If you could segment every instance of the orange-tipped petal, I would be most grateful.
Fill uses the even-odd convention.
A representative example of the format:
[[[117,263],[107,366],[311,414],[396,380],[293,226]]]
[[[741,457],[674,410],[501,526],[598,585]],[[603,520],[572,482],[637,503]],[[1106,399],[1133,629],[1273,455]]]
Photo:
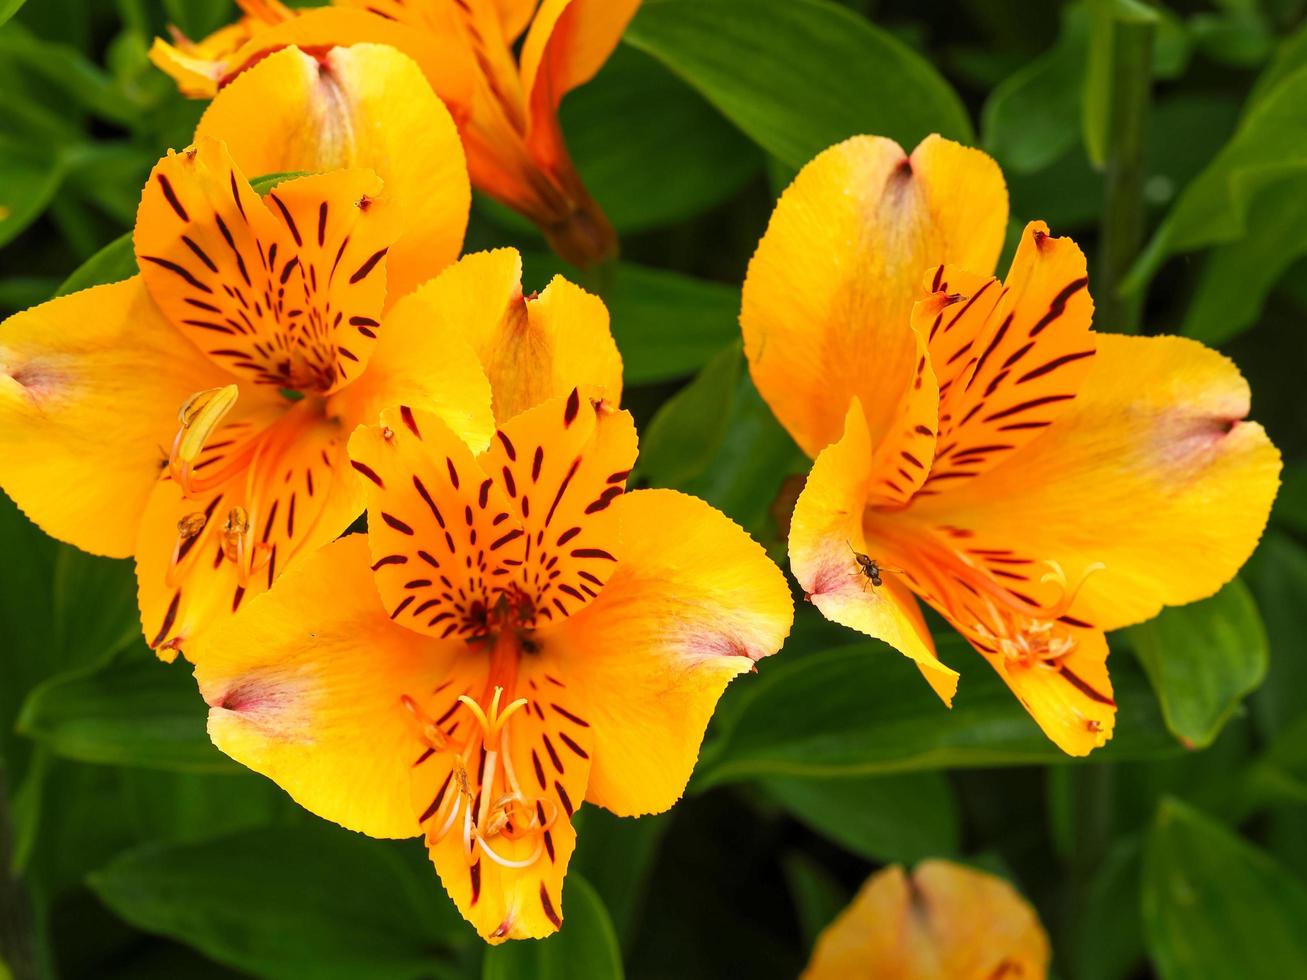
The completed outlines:
[[[1010,554],[1012,548],[1036,562],[1055,561],[1072,577],[1099,565],[1105,566],[1089,575],[1068,611],[1075,624],[1108,631],[1149,618],[1164,606],[1188,603],[1214,593],[1235,574],[1258,542],[1279,482],[1280,456],[1259,424],[1245,421],[1249,408],[1248,386],[1230,360],[1192,340],[1168,337],[1141,338],[1099,334],[1097,354],[1079,392],[1053,425],[1002,464],[946,493],[920,501],[910,511],[918,521],[950,526],[965,535],[966,546],[979,554]],[[1047,589],[1034,574],[1029,584],[1013,583],[1047,602]]]
[[[511,248],[468,255],[395,307],[393,315],[421,323],[431,336],[472,345],[489,378],[494,395],[494,416],[501,423],[547,400],[567,394],[577,385],[597,389],[605,400],[618,405],[622,392],[622,361],[609,329],[609,314],[601,300],[557,275],[542,292],[524,298],[521,285],[521,256]]]
[[[1046,978],[1050,955],[1049,941],[1033,909],[1011,885],[992,875],[947,862],[934,860],[920,863],[909,877],[897,864],[876,873],[864,885],[852,903],[820,935],[802,980],[835,980],[855,976],[894,978],[899,980],[1042,980]]]
[[[140,521],[177,431],[177,408],[195,391],[219,386],[231,380],[160,314],[138,276],[116,284],[99,286],[25,310],[0,324],[0,485],[36,523],[52,535],[94,553],[123,557],[132,554]]]
[[[537,11],[523,45],[520,67],[523,91],[528,94],[534,112],[553,112],[565,94],[594,77],[615,49],[627,25],[639,7],[640,0],[544,0]]]
[[[983,274],[992,270],[1002,244],[1007,216],[1007,193],[996,163],[981,152],[932,136],[907,156],[892,140],[858,136],[827,150],[806,165],[781,198],[750,265],[744,288],[741,322],[753,379],[779,419],[811,457],[840,436],[850,398],[860,397],[873,441],[878,444],[899,416],[899,401],[912,382],[916,343],[909,319],[922,274],[933,265],[952,263]]]
[[[345,459],[347,431],[319,399],[309,397],[291,405],[270,389],[247,385],[228,422],[215,429],[186,475],[169,474],[153,489],[136,544],[138,596],[145,636],[161,658],[172,659],[180,649],[190,658],[194,639],[272,585],[278,575],[301,557],[337,537],[364,509],[364,495]]]
[[[826,618],[886,642],[914,661],[939,697],[950,705],[958,684],[958,674],[939,660],[931,637],[913,596],[899,579],[900,570],[884,568],[879,586],[866,575],[858,555],[880,562],[887,556],[880,542],[864,533],[864,517],[872,478],[870,440],[863,411],[855,397],[849,406],[842,438],[819,453],[793,512],[789,541],[791,569],[809,599]]]
[[[1090,369],[1095,351],[1095,337],[1090,328],[1093,314],[1084,255],[1071,239],[1050,237],[1042,221],[1028,224],[1005,282],[975,277],[941,266],[930,273],[931,294],[914,307],[913,327],[927,339],[940,384],[939,427],[935,458],[922,494],[946,493],[958,483],[999,464],[1054,423],[1076,395]]]
[[[518,622],[533,628],[562,620],[587,605],[602,588],[620,554],[620,536],[612,501],[621,495],[636,452],[635,432],[627,413],[593,405],[575,389],[569,397],[552,400],[506,423],[479,459],[438,419],[404,408],[383,414],[382,426],[360,429],[350,443],[351,459],[368,487],[370,540],[380,593],[397,622],[440,637],[481,635],[490,629],[501,603],[511,609]]]
[[[262,200],[251,188],[222,143],[206,138],[181,153],[170,152],[154,169],[143,194],[133,240],[145,283],[162,313],[220,366],[255,383],[325,393],[341,388],[364,370],[373,347],[386,293],[386,256],[399,231],[399,217],[390,197],[381,197],[381,181],[369,171],[349,170],[286,181]]]
[[[389,47],[363,44],[347,48],[335,47],[315,58],[293,48],[272,53],[231,82],[214,100],[200,121],[196,136],[223,139],[240,170],[251,177],[276,173],[363,168],[374,171],[382,180],[387,198],[403,217],[405,228],[386,258],[389,303],[435,275],[458,256],[470,207],[470,191],[460,139],[451,117],[412,59]]]
[[[702,501],[673,491],[647,490],[630,493],[613,504],[623,525],[623,555],[596,602],[554,630],[541,633],[542,650],[568,682],[595,745],[587,799],[622,816],[665,811],[679,798],[693,769],[708,720],[728,682],[780,648],[794,617],[789,591],[779,570],[741,529]]]
[[[253,599],[237,617],[208,632],[189,649],[202,695],[209,704],[209,733],[215,744],[235,760],[273,779],[306,809],[353,830],[379,837],[412,837],[420,832],[410,794],[409,769],[422,751],[418,724],[400,699],[425,694],[448,680],[456,664],[465,659],[464,644],[443,644],[392,624],[372,585],[365,537],[351,534],[320,550],[284,576],[277,589]]]

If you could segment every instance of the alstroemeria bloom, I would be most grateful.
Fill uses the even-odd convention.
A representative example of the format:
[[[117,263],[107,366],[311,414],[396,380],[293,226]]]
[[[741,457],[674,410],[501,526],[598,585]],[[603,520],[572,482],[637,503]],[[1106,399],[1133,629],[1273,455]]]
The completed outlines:
[[[963,634],[1007,683],[1048,736],[1068,753],[1083,755],[1110,738],[1115,716],[1104,632],[1142,621],[1162,608],[1207,597],[1233,576],[1259,539],[1278,483],[1279,455],[1259,425],[1246,421],[1250,391],[1230,361],[1188,339],[1095,334],[1084,257],[1071,240],[1053,238],[1040,222],[1027,226],[1005,282],[990,277],[1003,240],[1008,205],[1002,176],[987,155],[931,136],[909,156],[890,140],[860,136],[825,151],[806,166],[782,197],[749,268],[741,319],[753,380],[782,423],[815,461],[793,515],[789,544],[792,571],[825,617],[884,640],[914,660],[946,704],[956,691],[957,673],[938,659],[913,594],[925,600]],[[859,556],[876,563],[880,585],[865,573]]]
[[[1047,936],[1035,912],[1013,887],[998,877],[949,862],[932,860],[920,863],[909,876],[897,865],[871,875],[851,904],[820,935],[802,980],[841,980],[848,977],[893,978],[897,980],[1045,980],[1051,953]]]
[[[466,217],[467,181],[429,188],[413,208],[371,169],[352,168],[286,180],[264,198],[255,193],[224,143],[202,136],[193,147],[159,161],[143,193],[134,236],[139,276],[53,300],[0,324],[0,485],[47,533],[98,554],[136,557],[142,623],[150,644],[167,659],[211,622],[235,611],[299,556],[339,535],[364,509],[364,497],[345,453],[349,434],[398,398],[438,414],[468,438],[484,437],[493,427],[486,376],[469,344],[435,340],[422,319],[386,314],[389,254],[404,242],[458,241]],[[392,49],[342,49],[335,64],[364,88],[404,74],[424,85],[413,63]],[[432,169],[445,173],[461,152],[452,122],[428,88],[426,132],[407,141]],[[385,114],[368,117],[382,148],[392,144]],[[412,215],[444,217],[437,233],[405,219]],[[454,256],[429,252],[430,276]]]
[[[557,119],[558,106],[567,92],[591,79],[610,56],[640,0],[544,0],[537,11],[535,0],[336,0],[335,7],[285,11],[283,17],[269,16],[266,4],[242,0],[252,32],[247,42],[233,50],[225,43],[206,61],[200,52],[216,47],[212,39],[187,48],[157,40],[150,56],[189,95],[210,96],[271,51],[293,45],[313,53],[328,52],[333,46],[367,42],[393,45],[414,58],[455,117],[464,141],[472,185],[536,222],[558,254],[577,265],[588,265],[614,255],[617,243],[613,229],[575,172]],[[525,30],[518,58],[513,48]]]
[[[670,490],[623,491],[638,449],[631,417],[609,398],[621,382],[567,389],[559,369],[570,350],[551,347],[548,317],[501,315],[501,285],[515,264],[513,253],[469,257],[401,305],[476,317],[477,295],[490,299],[478,326],[481,350],[509,355],[490,366],[498,403],[523,409],[500,423],[489,441],[469,443],[438,417],[403,404],[357,430],[349,453],[362,485],[368,489],[369,531],[331,543],[190,650],[201,690],[210,707],[209,734],[225,753],[276,781],[310,811],[375,837],[423,836],[448,893],[479,933],[492,942],[555,932],[562,920],[562,882],[575,840],[571,816],[584,799],[626,816],[667,810],[685,789],[711,712],[729,681],[777,651],[793,618],[786,582],[762,550],[736,525],[697,499]],[[591,340],[590,346],[613,349],[611,339],[594,344],[597,299],[573,302],[562,328]],[[608,370],[592,362],[579,372],[593,382]]]

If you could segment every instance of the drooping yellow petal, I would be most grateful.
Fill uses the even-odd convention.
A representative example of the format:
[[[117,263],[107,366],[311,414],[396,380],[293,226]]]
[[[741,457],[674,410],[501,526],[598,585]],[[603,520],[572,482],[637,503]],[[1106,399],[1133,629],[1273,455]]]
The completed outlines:
[[[781,198],[748,269],[740,321],[754,382],[782,423],[811,457],[840,436],[850,398],[860,397],[874,444],[878,444],[899,414],[899,401],[912,381],[916,345],[909,317],[922,275],[930,266],[949,263],[983,274],[991,272],[1002,244],[1007,216],[1007,193],[997,166],[985,154],[933,136],[923,141],[909,157],[890,139],[858,136],[827,150],[806,165]]]
[[[609,313],[600,299],[558,276],[539,294],[524,298],[521,285],[521,257],[514,249],[501,249],[467,255],[395,307],[393,315],[418,324],[440,343],[469,342],[487,373],[493,393],[495,417],[500,424],[549,399],[564,396],[577,386],[597,389],[605,400],[618,405],[622,392],[622,361],[609,329]]]
[[[138,276],[123,282],[96,287],[28,309],[0,324],[0,485],[37,524],[50,534],[93,553],[122,557],[132,554],[138,526],[177,429],[177,409],[193,392],[218,386],[232,380],[161,316]]]
[[[188,648],[202,693],[209,706],[209,733],[215,744],[235,760],[273,779],[306,809],[353,830],[379,837],[412,837],[420,832],[410,794],[409,769],[422,751],[417,724],[400,699],[427,693],[448,680],[454,664],[466,653],[463,643],[444,644],[391,623],[372,583],[365,537],[352,534],[325,547],[291,569],[273,590],[250,601],[240,615],[209,631]]]
[[[431,859],[453,901],[482,937],[494,945],[509,939],[543,938],[561,927],[563,879],[577,838],[570,820],[584,795],[596,738],[588,721],[577,713],[577,696],[545,655],[508,650],[514,665],[507,677],[496,676],[498,649],[474,651],[471,667],[458,665],[461,675],[418,705],[418,712],[438,722],[430,733],[431,750],[413,766],[413,805],[420,815]],[[511,693],[493,682],[499,678],[511,684]],[[485,674],[489,663],[489,676],[478,684],[476,671]],[[510,635],[505,642],[510,649],[519,642]]]
[[[1045,980],[1050,956],[1049,941],[1033,909],[1010,884],[992,875],[947,862],[934,860],[920,863],[909,878],[897,864],[876,873],[864,885],[854,900],[820,936],[802,980],[842,980],[849,977],[872,977],[911,980]]]
[[[541,656],[568,685],[595,744],[587,799],[622,816],[666,811],[679,798],[693,769],[708,720],[728,682],[780,648],[793,620],[792,602],[782,575],[756,543],[724,516],[696,498],[663,489],[632,492],[613,503],[623,527],[622,557],[600,595],[590,606],[554,629],[540,632]]]
[[[316,58],[292,48],[269,55],[226,86],[206,111],[197,130],[197,140],[208,136],[224,140],[238,167],[247,175],[362,168],[372,170],[381,178],[388,199],[403,216],[406,226],[387,257],[388,296],[391,303],[434,275],[458,256],[470,207],[470,191],[461,144],[453,120],[412,59],[389,47],[363,43],[350,48],[333,47]]]
[[[276,577],[299,558],[337,537],[364,509],[364,494],[345,457],[347,430],[338,418],[330,417],[322,400],[310,397],[291,405],[255,385],[245,391],[255,408],[215,430],[189,472],[162,478],[150,496],[136,545],[138,594],[145,636],[160,657],[171,660],[179,649],[191,657],[192,642],[214,623],[238,611],[242,605],[271,586]]]
[[[856,398],[849,405],[843,437],[819,453],[793,512],[789,541],[790,567],[809,599],[826,618],[882,640],[913,660],[941,699],[950,705],[958,684],[958,674],[939,660],[933,642],[912,594],[898,581],[897,572],[888,568],[877,586],[864,573],[857,556],[863,555],[877,562],[886,560],[882,542],[864,533],[864,514],[872,480],[870,439],[862,409]]]
[[[1036,562],[1055,561],[1073,580],[1100,562],[1105,568],[1088,576],[1069,611],[1075,625],[1109,631],[1154,616],[1163,605],[1184,604],[1212,594],[1233,576],[1257,544],[1278,485],[1280,456],[1259,424],[1245,421],[1249,408],[1249,387],[1229,360],[1191,340],[1167,337],[1140,338],[1098,334],[1098,352],[1078,394],[1054,424],[1003,463],[951,491],[919,501],[910,511],[915,520],[959,528],[971,549],[1000,554],[1013,547]],[[1049,588],[1036,581],[1027,586],[1035,598],[1047,601]]]
[[[367,170],[338,171],[284,182],[262,200],[250,187],[221,142],[206,138],[181,153],[170,152],[154,169],[143,194],[133,239],[144,282],[163,314],[221,367],[257,383],[325,393],[343,386],[363,371],[372,350],[386,293],[386,256],[400,228],[393,200],[382,198],[380,180]]]
[[[1028,224],[1004,284],[992,278],[976,283],[975,278],[942,265],[931,272],[931,295],[914,307],[913,327],[926,338],[940,383],[939,428],[934,462],[921,493],[926,496],[947,492],[953,485],[997,465],[1052,424],[1074,398],[1091,367],[1096,341],[1090,328],[1093,312],[1084,255],[1071,239],[1050,237],[1042,221]]]

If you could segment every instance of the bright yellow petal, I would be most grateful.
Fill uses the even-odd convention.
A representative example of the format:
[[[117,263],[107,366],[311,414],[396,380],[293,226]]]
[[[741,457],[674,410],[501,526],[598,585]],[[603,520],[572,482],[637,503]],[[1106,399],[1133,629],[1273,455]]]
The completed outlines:
[[[453,120],[413,60],[391,48],[363,43],[351,48],[334,48],[315,58],[291,48],[270,55],[232,81],[214,100],[199,123],[196,140],[207,136],[224,140],[241,171],[252,177],[273,173],[363,168],[374,171],[383,181],[385,195],[405,218],[405,230],[388,255],[388,295],[392,301],[438,273],[460,250],[470,204],[470,191],[461,144]]]
[[[899,866],[891,866],[870,877],[851,904],[820,935],[802,980],[842,980],[849,977],[872,977],[905,980],[1045,980],[1051,954],[1048,939],[1033,909],[1009,884],[992,875],[947,862],[934,860],[920,863],[909,878]]]
[[[193,393],[231,380],[161,316],[138,276],[120,283],[96,287],[28,309],[0,324],[0,485],[36,523],[53,536],[95,553],[124,558],[132,553],[141,518],[178,428],[177,409]]]
[[[565,395],[578,386],[598,389],[604,399],[618,405],[622,392],[622,361],[609,328],[609,315],[602,301],[557,275],[541,293],[525,298],[521,286],[521,256],[511,248],[467,255],[395,308],[394,314],[421,324],[438,343],[471,343],[491,382],[496,420],[501,423],[549,399]]]
[[[587,800],[625,816],[665,811],[680,797],[692,771],[709,718],[728,682],[780,648],[793,620],[792,602],[784,578],[759,545],[728,519],[698,499],[667,490],[634,491],[614,502],[623,528],[622,558],[596,601],[553,631],[541,631],[542,657],[566,680],[593,737],[594,749]]]
[[[1182,338],[1098,335],[1098,353],[1078,395],[1053,426],[1001,465],[949,492],[920,501],[909,512],[915,520],[958,528],[967,533],[967,547],[989,552],[1011,548],[1036,561],[1056,560],[1073,581],[1097,562],[1106,567],[1090,575],[1069,611],[1076,622],[1107,631],[1152,617],[1165,605],[1183,604],[1211,595],[1233,576],[1257,544],[1278,485],[1280,456],[1259,424],[1244,421],[1249,409],[1249,387],[1230,360],[1196,342]],[[1037,582],[1030,585],[1037,599],[1052,599]]]
[[[252,190],[222,143],[205,137],[181,153],[170,152],[152,171],[138,211],[134,243],[143,278],[161,312],[219,365],[258,384],[325,393],[340,388],[362,372],[370,356],[386,294],[387,256],[400,228],[394,201],[381,196],[381,181],[369,171],[345,170],[286,181],[262,199]]]
[[[1003,241],[1007,214],[1007,193],[996,164],[984,154],[933,136],[923,141],[909,157],[891,140],[859,136],[826,150],[806,166],[781,198],[750,265],[744,288],[741,322],[753,379],[777,416],[810,457],[839,437],[850,398],[860,397],[873,441],[878,444],[899,415],[898,402],[912,381],[916,345],[909,318],[923,273],[930,267],[948,262],[985,275],[992,270]]]
[[[819,453],[793,512],[789,541],[791,569],[809,599],[826,618],[886,642],[917,663],[927,681],[946,704],[951,704],[958,682],[958,674],[939,660],[931,637],[915,601],[893,572],[887,571],[878,587],[863,574],[857,555],[865,555],[874,560],[885,560],[874,539],[864,535],[863,518],[872,479],[870,441],[862,408],[856,399],[849,405],[843,437]]]
[[[913,327],[927,340],[941,391],[938,438],[932,470],[921,491],[923,496],[945,493],[976,474],[993,468],[1053,424],[1074,398],[1091,368],[1096,346],[1090,326],[1093,314],[1084,255],[1071,239],[1051,237],[1044,222],[1031,222],[1026,228],[1005,282],[975,277],[941,265],[930,276],[931,295],[914,306]]]
[[[305,808],[345,827],[379,837],[414,837],[420,830],[410,797],[409,770],[422,750],[417,723],[400,698],[429,691],[445,681],[453,662],[464,653],[462,644],[445,645],[392,624],[373,587],[364,536],[352,534],[324,548],[288,572],[275,589],[248,602],[240,616],[207,633],[188,651],[194,657],[200,690],[209,705],[209,733],[215,744],[232,758],[274,780]]]
[[[347,430],[339,419],[329,417],[321,401],[312,397],[291,404],[256,386],[248,386],[243,395],[257,407],[215,431],[185,485],[170,476],[159,481],[146,509],[136,547],[138,592],[145,637],[162,658],[172,659],[178,649],[190,656],[194,639],[267,588],[299,558],[339,536],[364,509],[364,491],[345,460]]]

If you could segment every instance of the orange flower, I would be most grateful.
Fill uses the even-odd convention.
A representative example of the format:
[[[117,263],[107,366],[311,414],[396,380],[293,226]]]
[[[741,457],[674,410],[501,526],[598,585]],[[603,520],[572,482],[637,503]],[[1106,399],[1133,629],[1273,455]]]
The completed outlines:
[[[213,621],[236,611],[298,557],[338,536],[364,509],[364,497],[345,455],[349,433],[398,398],[435,414],[472,439],[492,430],[488,382],[471,346],[399,311],[384,313],[399,270],[412,282],[424,257],[430,277],[455,255],[466,217],[468,185],[458,179],[459,142],[452,122],[430,90],[401,111],[360,115],[376,134],[368,169],[356,167],[283,181],[264,198],[255,193],[225,142],[207,136],[158,162],[144,190],[133,237],[140,274],[120,283],[88,289],[18,314],[0,326],[0,485],[47,533],[95,553],[136,557],[143,628],[153,647],[166,659]],[[343,93],[336,111],[348,113],[375,106],[389,81],[424,84],[413,63],[392,49],[363,47],[333,52],[329,75]],[[228,92],[237,105],[211,107],[217,116],[248,104],[263,76],[283,81],[310,64],[317,85],[320,67],[297,51],[276,55]],[[401,138],[421,168],[447,177],[415,199],[412,172],[386,156]],[[322,161],[315,144],[288,158],[268,142],[263,155],[300,168]],[[294,105],[294,88],[265,94],[268,107]],[[250,121],[240,139],[257,142],[263,119]],[[420,134],[403,130],[417,115],[427,127]]]
[[[748,270],[741,320],[754,381],[779,418],[815,462],[793,514],[789,544],[792,570],[811,600],[827,618],[884,640],[914,660],[946,704],[956,691],[957,673],[939,660],[913,595],[922,598],[962,633],[1004,679],[1048,736],[1069,754],[1082,755],[1110,739],[1115,717],[1104,632],[1150,618],[1164,606],[1205,598],[1231,578],[1257,543],[1278,484],[1279,456],[1259,425],[1247,421],[1249,389],[1230,361],[1190,340],[1094,334],[1084,257],[1072,241],[1050,237],[1042,222],[1027,226],[1005,282],[991,278],[1007,219],[1006,191],[997,167],[986,155],[931,136],[909,156],[887,139],[860,136],[829,149],[807,165],[782,197]]]
[[[242,71],[275,50],[292,45],[319,55],[339,45],[369,42],[393,45],[413,57],[456,119],[464,142],[472,183],[481,190],[536,222],[560,256],[582,267],[615,255],[617,243],[613,230],[575,172],[558,123],[557,110],[563,95],[592,78],[614,49],[640,0],[545,0],[533,14],[534,0],[336,0],[335,7],[275,12],[273,5],[242,0],[248,39],[233,47],[230,34],[176,46],[157,39],[150,56],[189,96],[210,97]],[[525,30],[518,58],[513,48]]]
[[[1049,941],[1032,907],[1008,884],[995,876],[940,860],[921,862],[909,877],[899,866],[888,867],[869,878],[851,904],[820,935],[802,980],[829,980],[861,976],[903,980],[1045,980],[1050,956]]]
[[[486,439],[471,443],[430,412],[400,404],[351,438],[350,458],[368,492],[369,533],[341,538],[306,560],[191,650],[215,744],[238,761],[272,778],[305,807],[346,827],[380,837],[425,836],[431,859],[462,914],[490,941],[549,935],[562,924],[562,881],[576,840],[570,817],[584,799],[625,816],[663,811],[683,792],[714,706],[728,682],[780,647],[793,617],[789,594],[780,572],[740,528],[699,500],[667,490],[623,491],[637,452],[633,420],[614,405],[616,378],[595,388],[612,364],[578,362],[575,350],[607,334],[606,315],[597,299],[562,304],[558,295],[527,302],[525,314],[501,317],[495,301],[480,316],[478,349],[526,356],[492,365],[496,403],[517,409]],[[433,316],[459,319],[479,306],[469,296],[496,297],[513,254],[465,258],[405,306],[420,304]],[[579,389],[562,380],[570,369],[585,382]]]

